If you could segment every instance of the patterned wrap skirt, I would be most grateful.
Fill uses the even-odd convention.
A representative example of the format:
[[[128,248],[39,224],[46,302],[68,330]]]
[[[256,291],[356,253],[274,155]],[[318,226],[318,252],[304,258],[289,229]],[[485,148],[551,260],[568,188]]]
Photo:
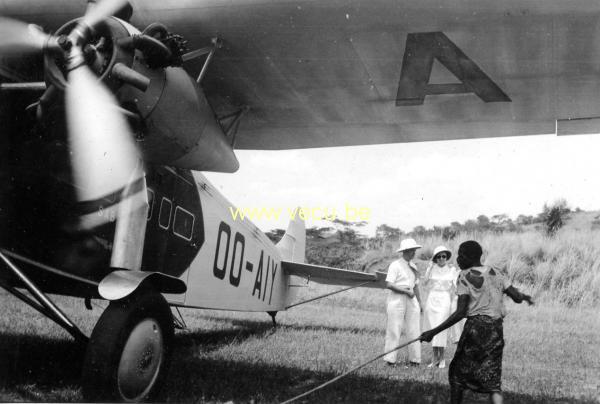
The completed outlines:
[[[482,393],[501,392],[502,357],[504,344],[503,333],[503,322],[501,318],[496,319],[483,315],[478,315],[467,318],[455,355],[449,367],[449,385],[460,387]]]

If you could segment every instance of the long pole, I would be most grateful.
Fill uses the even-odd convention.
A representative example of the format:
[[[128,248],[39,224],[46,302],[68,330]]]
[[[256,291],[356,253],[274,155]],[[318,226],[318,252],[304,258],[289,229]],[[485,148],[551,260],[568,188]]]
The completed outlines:
[[[285,401],[280,404],[288,404],[298,400],[307,396],[319,390],[324,388],[329,385],[334,383],[339,380],[345,377],[351,373],[379,359],[388,354],[404,347],[419,340],[419,338],[415,338],[404,343],[367,361],[326,382],[306,392]]]

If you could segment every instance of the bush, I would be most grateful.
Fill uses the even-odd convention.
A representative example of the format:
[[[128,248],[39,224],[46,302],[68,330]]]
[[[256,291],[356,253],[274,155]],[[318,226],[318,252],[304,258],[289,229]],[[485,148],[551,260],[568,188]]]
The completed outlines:
[[[549,206],[545,203],[542,212],[545,228],[546,234],[550,236],[554,236],[559,229],[563,226],[567,217],[570,212],[570,210],[565,199],[559,199]]]

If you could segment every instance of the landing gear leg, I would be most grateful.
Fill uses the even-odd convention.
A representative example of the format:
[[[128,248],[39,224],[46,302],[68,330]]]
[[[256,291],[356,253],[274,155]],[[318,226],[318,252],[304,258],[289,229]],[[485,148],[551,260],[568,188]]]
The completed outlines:
[[[268,311],[267,313],[269,314],[272,320],[273,326],[276,327],[277,325],[276,319],[277,311]]]

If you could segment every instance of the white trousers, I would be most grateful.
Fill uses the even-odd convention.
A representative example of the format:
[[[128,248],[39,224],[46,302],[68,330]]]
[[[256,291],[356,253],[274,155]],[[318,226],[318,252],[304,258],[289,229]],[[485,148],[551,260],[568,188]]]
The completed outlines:
[[[385,342],[385,352],[386,352],[401,344],[401,335],[403,330],[408,340],[419,337],[421,332],[420,325],[420,308],[417,300],[413,297],[412,299],[403,294],[394,294],[388,298],[387,309],[387,322]],[[409,361],[421,363],[421,349],[420,342],[415,342],[408,346]],[[395,363],[397,359],[397,350],[382,357],[386,362]]]

